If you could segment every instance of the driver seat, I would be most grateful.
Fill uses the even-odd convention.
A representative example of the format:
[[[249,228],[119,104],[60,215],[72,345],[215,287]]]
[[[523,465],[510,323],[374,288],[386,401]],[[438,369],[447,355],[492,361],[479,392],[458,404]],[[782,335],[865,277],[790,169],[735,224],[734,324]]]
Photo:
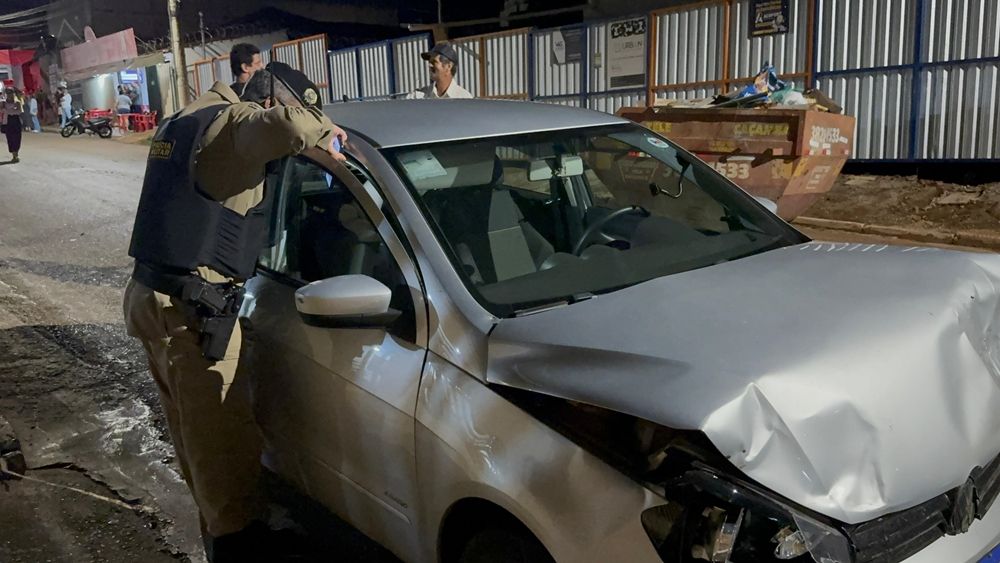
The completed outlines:
[[[487,234],[493,270],[497,281],[502,281],[538,271],[546,260],[554,254],[554,247],[526,220],[513,199],[509,190],[501,189],[492,191],[489,209],[488,228]]]

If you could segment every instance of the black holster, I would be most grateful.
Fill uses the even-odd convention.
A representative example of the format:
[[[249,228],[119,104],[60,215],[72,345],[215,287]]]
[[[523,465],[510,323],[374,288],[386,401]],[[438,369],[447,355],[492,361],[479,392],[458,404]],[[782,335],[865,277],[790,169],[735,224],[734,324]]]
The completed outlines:
[[[202,355],[210,361],[218,361],[224,358],[238,317],[244,294],[244,288],[233,283],[212,284],[192,273],[157,267],[137,261],[132,277],[155,291],[180,299],[186,308],[188,316],[193,328],[198,332]]]

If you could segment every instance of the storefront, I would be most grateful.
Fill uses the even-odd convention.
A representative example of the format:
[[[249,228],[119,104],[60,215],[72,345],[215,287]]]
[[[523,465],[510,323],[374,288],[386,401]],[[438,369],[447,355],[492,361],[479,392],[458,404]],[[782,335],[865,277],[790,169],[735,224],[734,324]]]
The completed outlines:
[[[154,69],[148,73],[153,74],[156,67],[164,62],[164,55],[158,52],[140,56],[137,51],[134,35],[131,28],[117,33],[93,39],[81,44],[61,50],[62,77],[69,87],[71,94],[77,86],[80,96],[75,108],[87,111],[100,110],[116,110],[119,87],[133,100],[129,111],[136,114],[160,110],[151,106],[150,85],[147,69]]]

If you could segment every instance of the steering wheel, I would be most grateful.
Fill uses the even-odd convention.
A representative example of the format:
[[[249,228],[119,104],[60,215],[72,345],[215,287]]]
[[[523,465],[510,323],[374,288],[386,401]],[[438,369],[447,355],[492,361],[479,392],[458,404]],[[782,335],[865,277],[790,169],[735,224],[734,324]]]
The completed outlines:
[[[597,233],[607,223],[625,214],[637,211],[646,216],[650,215],[649,211],[640,206],[630,206],[618,209],[599,219],[587,227],[575,244],[573,248],[573,254],[579,256],[586,246],[587,241]]]

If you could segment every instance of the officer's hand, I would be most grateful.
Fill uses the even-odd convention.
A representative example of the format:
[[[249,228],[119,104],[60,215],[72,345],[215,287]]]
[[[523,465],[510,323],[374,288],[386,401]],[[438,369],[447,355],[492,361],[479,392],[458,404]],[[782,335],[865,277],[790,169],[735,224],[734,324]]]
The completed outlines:
[[[346,157],[339,151],[343,149],[347,139],[347,134],[340,128],[335,125],[333,131],[334,135],[331,139],[330,144],[327,149],[330,155],[336,160],[341,162],[346,161]],[[339,143],[340,150],[336,147]]]

